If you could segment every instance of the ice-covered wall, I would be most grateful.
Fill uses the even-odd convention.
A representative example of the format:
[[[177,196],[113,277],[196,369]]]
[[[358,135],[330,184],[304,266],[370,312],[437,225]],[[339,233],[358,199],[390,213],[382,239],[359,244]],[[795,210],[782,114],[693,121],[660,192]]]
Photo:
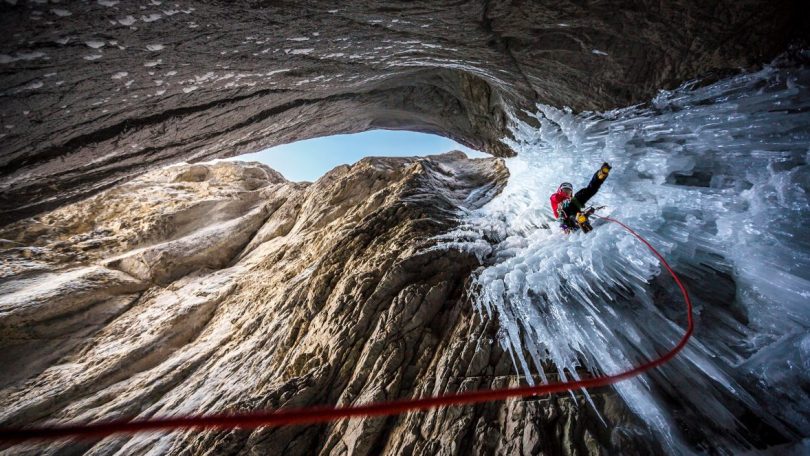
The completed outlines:
[[[581,364],[596,372],[617,373],[675,345],[685,325],[684,303],[673,283],[646,248],[617,226],[598,222],[593,233],[564,236],[552,221],[548,198],[562,180],[584,185],[603,160],[613,164],[613,172],[592,202],[608,206],[603,212],[628,223],[661,251],[686,282],[696,304],[696,335],[676,360],[651,375],[618,384],[615,389],[675,454],[713,447],[736,451],[749,446],[793,445],[810,435],[810,333],[810,93],[810,70],[806,66],[808,52],[797,52],[760,70],[701,86],[694,82],[660,94],[647,105],[600,113],[573,114],[568,110],[538,105],[539,129],[516,121],[513,147],[520,155],[506,160],[512,176],[504,193],[484,208],[465,214],[465,226],[445,237],[451,247],[476,250],[483,262],[473,291],[480,311],[497,317],[502,324],[501,343],[512,351],[517,371],[542,374],[541,363],[552,361],[564,377]]]

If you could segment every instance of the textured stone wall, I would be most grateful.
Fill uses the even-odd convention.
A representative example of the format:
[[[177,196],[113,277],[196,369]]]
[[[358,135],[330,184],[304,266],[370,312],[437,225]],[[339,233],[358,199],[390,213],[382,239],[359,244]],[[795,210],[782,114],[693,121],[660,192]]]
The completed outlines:
[[[290,183],[264,165],[226,162],[213,165],[181,165],[152,172],[85,200],[0,229],[0,327],[0,426],[104,420],[124,416],[150,417],[329,404],[357,404],[520,384],[510,357],[497,342],[498,323],[475,313],[465,291],[466,281],[478,262],[471,252],[434,249],[433,237],[454,227],[457,206],[479,207],[501,191],[509,175],[501,159],[468,160],[459,152],[423,159],[365,159],[352,166],[340,166],[312,184]],[[650,454],[658,445],[611,389],[592,390],[593,407],[578,393],[447,408],[384,418],[343,420],[323,425],[211,432],[190,431],[14,446],[10,454],[324,454],[597,454],[607,452]]]

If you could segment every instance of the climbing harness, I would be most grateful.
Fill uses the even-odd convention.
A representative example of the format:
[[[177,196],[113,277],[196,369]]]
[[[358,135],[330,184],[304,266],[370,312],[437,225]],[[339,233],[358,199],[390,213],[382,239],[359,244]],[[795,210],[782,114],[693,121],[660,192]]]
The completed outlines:
[[[674,348],[659,357],[620,373],[577,380],[511,388],[481,390],[412,399],[404,399],[361,405],[335,406],[318,406],[244,413],[199,415],[133,420],[121,419],[95,423],[46,425],[21,428],[0,428],[0,441],[7,443],[17,443],[32,440],[50,440],[69,437],[88,438],[100,438],[115,434],[128,434],[151,431],[168,431],[184,429],[246,429],[322,423],[340,419],[387,416],[439,407],[456,406],[528,396],[556,393],[573,390],[607,386],[636,376],[670,361],[685,347],[693,331],[692,302],[684,285],[663,257],[648,241],[622,222],[609,217],[597,215],[591,212],[592,216],[619,225],[645,245],[658,259],[677,284],[682,294],[686,305],[687,327],[684,334]]]
[[[582,230],[584,234],[593,230],[589,217],[595,213],[595,211],[603,209],[606,206],[601,206],[595,207],[591,206],[582,211],[583,212],[578,212],[575,218],[578,228]]]

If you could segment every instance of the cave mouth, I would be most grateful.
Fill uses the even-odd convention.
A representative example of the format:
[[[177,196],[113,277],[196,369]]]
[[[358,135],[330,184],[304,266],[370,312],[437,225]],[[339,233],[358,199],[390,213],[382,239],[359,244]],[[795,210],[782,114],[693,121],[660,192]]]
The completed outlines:
[[[288,180],[313,182],[329,171],[340,165],[350,165],[366,157],[406,157],[436,155],[456,150],[464,152],[469,158],[487,158],[491,155],[467,147],[449,138],[434,134],[413,131],[376,129],[358,133],[331,135],[297,141],[272,147],[252,153],[243,154],[226,160],[233,161],[256,161],[264,164],[279,172]]]
[[[180,162],[201,162],[238,156],[264,148],[333,135],[346,135],[378,130],[403,131],[441,136],[452,141],[452,146],[431,153],[473,149],[502,157],[514,156],[515,152],[503,141],[511,135],[507,125],[509,107],[525,106],[511,87],[469,69],[437,68],[430,66],[393,71],[353,83],[363,73],[349,72],[349,86],[335,85],[322,90],[274,88],[257,89],[251,84],[241,95],[227,94],[218,87],[202,87],[184,94],[181,101],[123,104],[116,114],[105,113],[100,120],[82,123],[62,130],[58,136],[47,135],[37,140],[30,135],[9,137],[10,152],[0,163],[0,226],[83,199],[154,169]],[[309,72],[299,69],[281,73],[293,80],[305,77]],[[64,112],[77,119],[76,104]],[[44,125],[37,124],[35,130],[45,135]],[[86,108],[94,114],[101,105]],[[399,155],[421,155],[410,151]],[[381,155],[371,150],[368,155]]]

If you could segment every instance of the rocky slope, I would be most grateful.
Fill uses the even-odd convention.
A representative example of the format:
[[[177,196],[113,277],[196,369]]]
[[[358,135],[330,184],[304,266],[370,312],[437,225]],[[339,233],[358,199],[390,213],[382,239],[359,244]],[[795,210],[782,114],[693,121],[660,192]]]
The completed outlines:
[[[291,183],[263,164],[230,162],[175,166],[155,171],[83,201],[6,227],[0,234],[4,242],[0,306],[0,425],[252,410],[318,404],[352,404],[519,384],[510,359],[496,342],[497,323],[474,312],[465,292],[466,281],[478,262],[469,252],[433,249],[433,237],[455,226],[458,207],[478,207],[502,190],[509,173],[500,159],[469,160],[458,152],[423,159],[367,158],[352,166],[340,166],[312,184]],[[4,454],[546,454],[648,453],[657,451],[648,434],[611,391],[592,394],[601,419],[580,395],[563,395],[448,408],[382,419],[353,419],[317,426],[225,432],[175,432],[6,448]]]
[[[0,27],[6,36],[0,47],[0,225],[77,199],[164,164],[229,156],[299,139],[378,128],[405,129],[438,133],[501,157],[514,153],[504,142],[507,116],[537,103],[580,110],[613,108],[647,100],[658,90],[697,77],[767,62],[794,39],[807,36],[807,2],[787,0],[556,2],[481,0],[451,2],[370,0],[334,1],[172,1],[130,2],[107,0],[60,3],[8,0],[0,3]]]

